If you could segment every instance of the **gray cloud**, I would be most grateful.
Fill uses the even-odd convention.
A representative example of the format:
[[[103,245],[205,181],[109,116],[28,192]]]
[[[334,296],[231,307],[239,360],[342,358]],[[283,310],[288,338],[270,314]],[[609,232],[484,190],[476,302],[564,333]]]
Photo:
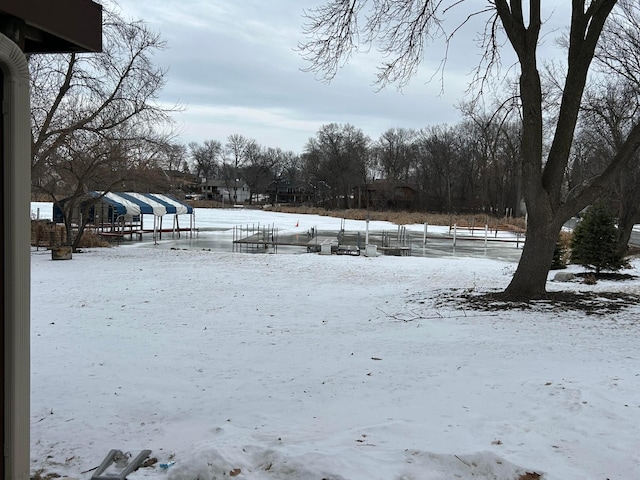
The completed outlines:
[[[306,66],[296,47],[302,36],[302,2],[295,0],[241,0],[191,1],[119,0],[124,16],[143,19],[167,40],[168,49],[157,54],[157,63],[170,69],[161,100],[169,104],[179,102],[187,108],[175,117],[181,128],[181,141],[223,140],[235,132],[254,139],[264,145],[302,152],[305,143],[324,123],[351,123],[375,139],[384,131],[392,127],[420,128],[435,124],[457,122],[460,116],[454,107],[463,97],[480,52],[475,47],[473,25],[462,32],[452,47],[444,77],[444,94],[438,74],[431,82],[426,81],[435,70],[444,53],[442,48],[431,49],[420,74],[402,93],[392,87],[376,92],[372,84],[375,79],[376,54],[356,55],[329,85],[316,80],[313,74],[300,71]],[[323,2],[316,0],[304,2],[305,9]]]

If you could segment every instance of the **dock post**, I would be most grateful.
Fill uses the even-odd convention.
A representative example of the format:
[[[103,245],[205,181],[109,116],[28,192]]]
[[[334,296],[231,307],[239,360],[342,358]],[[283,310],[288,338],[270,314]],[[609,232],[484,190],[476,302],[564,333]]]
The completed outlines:
[[[484,243],[484,252],[486,256],[487,251],[488,233],[488,226],[489,225],[485,224],[485,228]]]
[[[366,219],[366,223],[365,240],[365,249],[369,244],[369,219]]]

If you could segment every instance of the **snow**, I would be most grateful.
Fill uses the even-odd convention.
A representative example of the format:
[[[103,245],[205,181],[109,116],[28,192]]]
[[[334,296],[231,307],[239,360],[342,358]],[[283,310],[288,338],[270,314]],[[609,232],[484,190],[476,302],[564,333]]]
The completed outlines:
[[[32,351],[31,446],[32,470],[87,480],[112,447],[135,455],[146,448],[160,462],[176,461],[165,470],[157,464],[129,475],[128,479],[277,479],[512,480],[527,472],[536,472],[548,480],[640,478],[640,366],[637,341],[640,334],[639,307],[632,305],[613,315],[590,315],[541,307],[522,310],[480,311],[442,299],[467,291],[482,292],[505,288],[517,264],[485,256],[481,247],[474,256],[412,257],[325,256],[316,254],[251,254],[195,248],[187,238],[86,250],[69,261],[52,261],[50,252],[32,250]],[[234,209],[196,211],[201,239],[218,234],[230,242],[229,226],[251,223],[274,224],[285,230],[338,229],[340,219]],[[612,291],[640,294],[640,279],[622,282],[600,281],[595,285],[549,282],[549,290]],[[394,228],[391,224],[371,222],[371,229]],[[363,228],[364,222],[347,221],[347,228]],[[637,260],[629,273],[637,275]]]

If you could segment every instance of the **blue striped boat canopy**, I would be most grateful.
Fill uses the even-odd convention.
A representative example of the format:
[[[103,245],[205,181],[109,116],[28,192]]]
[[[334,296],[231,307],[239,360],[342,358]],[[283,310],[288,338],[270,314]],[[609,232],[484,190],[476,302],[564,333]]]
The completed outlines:
[[[147,214],[157,216],[163,216],[167,214],[181,215],[193,213],[193,207],[168,196],[160,194],[139,193],[131,192],[108,192],[103,194],[103,192],[94,191],[89,193],[92,197],[97,198],[102,196],[101,200],[113,207],[118,215],[134,215]]]

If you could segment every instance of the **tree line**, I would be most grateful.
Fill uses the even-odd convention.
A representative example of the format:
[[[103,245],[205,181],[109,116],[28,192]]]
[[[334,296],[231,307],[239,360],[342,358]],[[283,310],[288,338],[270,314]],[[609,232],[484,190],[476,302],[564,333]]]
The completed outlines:
[[[496,126],[471,118],[454,125],[437,125],[422,129],[390,128],[375,141],[354,125],[333,123],[321,126],[315,136],[309,139],[301,154],[259,145],[255,140],[236,134],[229,137],[225,143],[218,140],[208,140],[201,143],[193,142],[188,145],[188,163],[183,167],[201,178],[226,180],[243,179],[250,188],[253,199],[267,192],[270,184],[280,182],[312,189],[324,184],[322,196],[311,196],[309,202],[331,208],[360,208],[393,209],[401,206],[391,193],[378,197],[376,202],[355,192],[379,182],[391,188],[400,184],[415,190],[416,196],[410,207],[415,210],[452,213],[485,212],[500,215],[521,213],[518,176],[519,154],[519,127],[516,121],[505,121]]]

